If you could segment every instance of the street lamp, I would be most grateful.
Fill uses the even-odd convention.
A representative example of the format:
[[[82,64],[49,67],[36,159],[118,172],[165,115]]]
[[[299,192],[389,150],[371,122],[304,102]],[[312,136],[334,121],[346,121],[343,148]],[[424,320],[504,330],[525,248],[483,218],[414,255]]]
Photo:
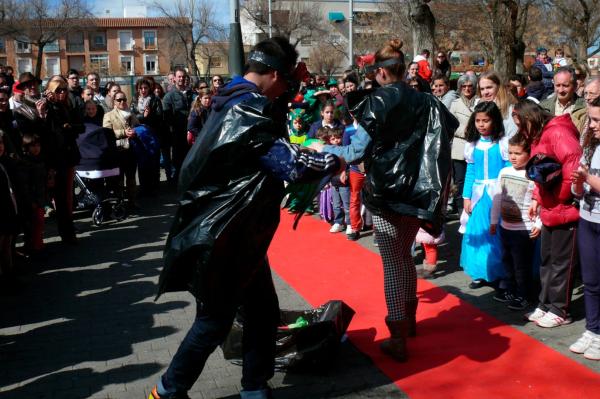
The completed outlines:
[[[268,0],[268,22],[269,34],[269,38],[272,38],[272,1],[274,0]]]
[[[352,70],[354,65],[353,54],[353,0],[349,0],[349,31],[348,38],[349,36],[348,47],[348,57],[350,62],[350,66]]]
[[[239,0],[230,0],[230,25],[229,48],[229,52],[228,63],[230,76],[237,75],[241,75],[243,71],[244,57],[244,53],[240,22],[240,13]]]

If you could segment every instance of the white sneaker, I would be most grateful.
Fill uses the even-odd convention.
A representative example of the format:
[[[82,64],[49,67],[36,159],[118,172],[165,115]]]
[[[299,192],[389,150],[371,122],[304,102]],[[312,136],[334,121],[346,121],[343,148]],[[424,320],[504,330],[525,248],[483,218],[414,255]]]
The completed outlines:
[[[351,225],[347,225],[345,232],[346,235],[348,235],[352,233],[353,231]]]
[[[338,223],[334,223],[330,229],[330,233],[336,233],[344,231],[344,226]]]
[[[586,330],[578,340],[569,347],[569,350],[575,353],[582,354],[589,348],[593,340],[597,336],[589,330]]]
[[[539,308],[536,308],[534,311],[529,313],[525,314],[525,319],[526,319],[533,322],[537,322],[537,320],[541,319],[546,313],[545,311]]]
[[[593,337],[591,342],[588,348],[585,350],[584,355],[585,358],[591,360],[599,361],[600,359],[600,336],[596,334],[594,334],[595,336]]]
[[[552,328],[557,327],[563,325],[570,324],[573,320],[569,317],[564,318],[553,313],[549,311],[542,317],[536,321],[537,325],[544,328]]]

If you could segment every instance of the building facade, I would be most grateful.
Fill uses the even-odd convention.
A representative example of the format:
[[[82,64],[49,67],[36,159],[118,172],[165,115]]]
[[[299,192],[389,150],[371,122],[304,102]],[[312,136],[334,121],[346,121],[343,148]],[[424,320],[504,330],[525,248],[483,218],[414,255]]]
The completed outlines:
[[[173,36],[171,27],[172,21],[166,18],[93,18],[85,21],[80,29],[72,30],[64,36],[44,46],[40,77],[45,78],[58,74],[64,74],[70,69],[74,69],[83,74],[94,71],[100,73],[103,77],[118,76],[133,76],[165,74],[175,66],[186,66],[185,48]],[[21,42],[8,37],[1,37],[0,42],[0,64],[13,66],[16,76],[23,72],[34,72],[39,49],[24,38]],[[187,21],[182,21],[182,29],[185,29]]]
[[[308,9],[315,11],[318,20],[310,22],[312,26],[318,26],[322,29],[306,38],[301,29],[296,32],[303,35],[296,47],[300,57],[307,65],[310,71],[315,71],[310,67],[316,67],[317,61],[312,59],[315,55],[314,49],[320,47],[326,52],[336,51],[340,52],[334,74],[340,74],[352,64],[348,58],[349,30],[349,21],[350,17],[349,2],[341,0],[304,0],[300,1],[292,0],[272,1],[272,24],[295,24],[294,20],[306,14]],[[268,15],[252,16],[247,9],[243,9],[240,15],[244,44],[253,45],[268,37]],[[354,48],[357,49],[356,38],[367,30],[371,29],[367,26],[362,26],[360,22],[364,17],[375,18],[385,12],[380,1],[366,0],[354,0],[353,13]],[[293,44],[297,36],[293,33],[290,38]],[[259,14],[267,13],[267,10],[260,10]]]

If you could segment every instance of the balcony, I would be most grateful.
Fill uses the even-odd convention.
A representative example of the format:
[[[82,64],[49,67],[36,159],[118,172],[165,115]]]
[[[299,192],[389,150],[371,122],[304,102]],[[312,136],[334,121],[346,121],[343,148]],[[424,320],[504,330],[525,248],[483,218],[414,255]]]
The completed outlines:
[[[66,48],[67,52],[72,53],[82,53],[85,51],[85,47],[84,43],[67,43]]]
[[[60,52],[60,48],[58,43],[47,43],[44,47],[44,52],[50,53],[51,52]]]
[[[91,43],[90,41],[90,51],[107,51],[107,47],[106,43]]]

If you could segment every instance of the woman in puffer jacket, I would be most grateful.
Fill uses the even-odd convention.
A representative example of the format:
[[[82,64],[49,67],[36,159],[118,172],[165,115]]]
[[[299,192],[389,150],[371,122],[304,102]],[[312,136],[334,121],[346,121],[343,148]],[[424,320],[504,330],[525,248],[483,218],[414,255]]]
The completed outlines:
[[[573,272],[578,265],[577,238],[577,226],[579,215],[571,189],[571,173],[578,168],[582,152],[579,142],[578,132],[569,114],[555,117],[531,101],[524,101],[514,106],[515,122],[531,142],[531,157],[544,155],[550,161],[561,165],[560,176],[547,183],[537,183],[530,211],[531,220],[539,213],[543,225],[541,235],[541,254],[542,262],[540,268],[541,291],[537,308],[525,316],[541,327],[549,328],[571,323],[569,309],[572,291]]]

